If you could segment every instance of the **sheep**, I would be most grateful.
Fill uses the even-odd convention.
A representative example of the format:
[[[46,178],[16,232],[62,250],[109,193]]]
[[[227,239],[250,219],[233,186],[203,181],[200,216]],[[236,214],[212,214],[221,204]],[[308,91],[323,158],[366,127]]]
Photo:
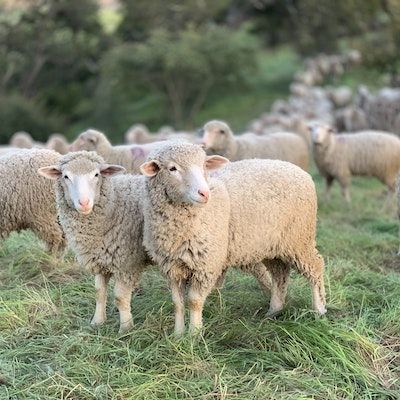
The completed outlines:
[[[364,130],[368,128],[367,118],[364,111],[358,107],[354,106],[349,106],[344,108],[336,110],[334,113],[334,117],[336,129],[340,132],[352,132],[357,131]]]
[[[329,88],[327,92],[328,96],[328,97],[332,102],[335,108],[339,108],[347,106],[351,103],[352,99],[352,92],[350,88],[345,86],[340,86],[342,87],[333,88]]]
[[[11,147],[26,148],[30,149],[34,146],[34,142],[33,139],[29,133],[21,131],[14,133],[10,139],[9,143]]]
[[[323,276],[324,262],[315,247],[317,201],[314,183],[310,175],[292,164],[276,160],[247,160],[231,163],[208,179],[206,174],[229,161],[221,156],[207,156],[201,146],[187,143],[169,143],[150,154],[148,160],[141,168],[146,180],[143,202],[144,223],[143,242],[151,257],[155,260],[169,280],[175,309],[175,333],[180,336],[184,331],[184,291],[186,286],[188,290],[188,303],[190,311],[190,331],[196,331],[202,327],[202,309],[207,296],[228,267],[257,268],[261,265],[268,269],[272,277],[271,300],[268,315],[274,315],[283,309],[288,282],[290,267],[294,267],[309,280],[312,288],[314,309],[321,314],[326,313]]]
[[[326,198],[330,199],[330,190],[334,179],[338,180],[342,190],[342,194],[346,201],[350,203],[350,196],[349,189],[351,176],[369,176],[377,178],[388,187],[388,201],[394,193],[396,185],[396,177],[400,169],[400,139],[394,135],[386,132],[372,131],[364,131],[348,134],[336,134],[333,128],[326,124],[316,124],[310,126],[313,144],[314,159],[320,173],[326,180]]]
[[[161,140],[161,135],[151,134],[146,126],[142,124],[136,124],[131,126],[125,134],[125,143],[130,144],[144,144],[153,142]]]
[[[79,151],[65,155],[54,164],[49,163],[38,170],[39,174],[56,182],[55,187],[57,209],[61,225],[65,233],[69,245],[75,253],[79,263],[95,276],[96,300],[96,311],[90,323],[95,326],[103,324],[106,318],[106,308],[107,285],[112,274],[115,279],[114,293],[116,306],[120,315],[120,334],[133,327],[130,304],[132,291],[138,285],[142,272],[149,262],[142,243],[143,217],[140,206],[140,202],[143,183],[143,177],[139,175],[118,175],[126,170],[121,166],[106,164],[102,158],[94,152]]]
[[[70,146],[68,142],[65,137],[61,134],[55,133],[50,136],[46,144],[46,148],[49,149],[54,150],[61,154],[65,154],[69,152]]]
[[[0,236],[3,240],[13,231],[19,231],[25,229],[31,229],[41,239],[46,243],[50,251],[57,253],[63,250],[65,246],[64,236],[57,219],[54,189],[52,183],[37,175],[35,169],[59,161],[60,155],[53,151],[42,149],[19,149],[0,156]]]
[[[291,162],[306,170],[309,163],[309,154],[306,142],[296,134],[285,132],[279,132],[261,136],[249,133],[235,137],[230,128],[225,122],[213,120],[204,125],[203,143],[208,152],[214,154],[218,154],[227,158],[232,161],[253,158],[262,158],[279,159]]]
[[[9,145],[3,145],[5,146],[0,146],[0,156],[7,154],[7,153],[15,151],[19,151],[20,149],[20,148],[8,146]]]
[[[159,147],[159,142],[150,143],[139,145],[126,145],[112,146],[106,136],[102,133],[94,129],[90,129],[78,135],[80,136],[71,144],[71,151],[77,151],[81,150],[92,151],[96,151],[106,162],[121,165],[130,173],[136,174],[140,172],[139,169],[140,165],[144,162],[147,154],[154,148]]]

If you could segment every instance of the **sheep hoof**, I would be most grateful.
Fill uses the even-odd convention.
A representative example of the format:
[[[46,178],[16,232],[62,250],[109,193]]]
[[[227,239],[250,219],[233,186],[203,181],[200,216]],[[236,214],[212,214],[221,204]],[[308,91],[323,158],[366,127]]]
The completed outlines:
[[[92,327],[98,327],[104,324],[105,320],[105,317],[100,318],[95,316],[96,317],[93,317],[90,323]]]
[[[275,319],[276,317],[282,313],[283,309],[279,309],[281,310],[269,310],[266,315],[266,318],[269,319]]]
[[[133,329],[133,322],[132,320],[128,322],[120,325],[119,332],[117,333],[122,334],[123,334],[128,332]]]

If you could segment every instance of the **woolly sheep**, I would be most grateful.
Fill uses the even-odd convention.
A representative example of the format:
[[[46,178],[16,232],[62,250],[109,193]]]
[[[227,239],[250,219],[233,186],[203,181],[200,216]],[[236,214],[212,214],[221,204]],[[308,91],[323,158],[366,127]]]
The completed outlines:
[[[246,134],[235,137],[229,126],[225,123],[221,121],[210,121],[204,125],[203,143],[208,152],[226,157],[232,161],[254,158],[261,158],[278,159],[291,162],[306,170],[309,163],[309,154],[307,145],[304,140],[295,134],[286,132],[280,132],[269,134],[265,136],[258,136],[254,134]]]
[[[146,158],[147,154],[153,149],[159,146],[159,142],[143,144],[141,145],[126,145],[112,146],[112,145],[104,134],[94,129],[90,129],[78,135],[80,136],[72,143],[71,148],[72,151],[86,150],[87,151],[96,151],[106,162],[121,165],[127,170],[127,172],[136,174],[140,172],[139,168]]]
[[[146,126],[142,124],[136,124],[131,127],[128,130],[125,134],[125,142],[128,144],[144,144],[153,142],[161,140],[163,136],[156,134],[151,134]]]
[[[344,108],[336,110],[334,114],[335,125],[337,130],[340,132],[352,132],[357,131],[364,130],[368,128],[367,118],[366,117],[365,112],[358,107],[354,106],[349,106]]]
[[[335,108],[339,108],[347,106],[351,103],[352,99],[352,92],[350,88],[345,86],[340,86],[342,87],[332,88],[328,89],[327,93],[329,98],[332,102],[333,103]]]
[[[57,220],[54,189],[53,184],[36,173],[37,169],[48,164],[58,162],[60,155],[53,151],[42,149],[19,149],[0,157],[0,237],[5,238],[13,231],[19,231],[25,229],[31,229],[41,239],[45,242],[50,250],[55,252],[63,250],[65,244],[62,231]]]
[[[267,267],[272,276],[272,290],[269,315],[275,314],[283,308],[289,277],[290,267],[294,267],[309,280],[312,288],[314,309],[321,314],[326,313],[323,277],[324,262],[315,247],[317,201],[314,184],[309,174],[289,163],[276,160],[248,160],[232,163],[215,174],[214,178],[207,179],[207,173],[228,161],[220,156],[207,156],[200,146],[187,143],[169,143],[149,155],[149,160],[140,169],[147,176],[143,203],[144,221],[144,245],[170,281],[175,309],[175,333],[179,335],[184,332],[184,291],[186,286],[188,290],[188,303],[190,311],[190,327],[192,331],[201,328],[203,304],[220,276],[230,266],[246,267],[263,265]]]
[[[115,303],[120,315],[120,332],[124,332],[132,327],[132,317],[130,304],[132,291],[138,285],[142,272],[149,262],[142,244],[143,216],[139,206],[143,181],[143,176],[124,175],[114,176],[126,170],[122,166],[106,164],[102,158],[94,152],[82,151],[65,155],[57,163],[38,169],[41,175],[56,181],[56,199],[59,218],[69,244],[74,251],[80,264],[95,275],[96,301],[96,310],[91,323],[96,326],[104,323],[106,316],[107,283],[112,275],[115,279],[114,289]]]
[[[388,198],[394,194],[396,185],[396,178],[400,168],[400,139],[394,135],[385,132],[373,131],[363,131],[350,134],[336,134],[331,126],[324,124],[315,124],[310,127],[313,143],[314,159],[320,173],[325,178],[326,184],[326,197],[330,198],[330,190],[334,179],[338,180],[342,190],[342,194],[346,201],[350,203],[350,196],[349,189],[351,176],[369,176],[377,178],[388,187]]]
[[[21,131],[13,134],[11,138],[9,143],[11,147],[24,148],[30,149],[34,146],[34,142],[33,139],[30,134],[26,132]]]
[[[61,134],[59,134],[55,133],[50,136],[46,144],[46,148],[49,149],[54,150],[61,154],[65,154],[69,152],[70,146],[68,142],[65,137]]]

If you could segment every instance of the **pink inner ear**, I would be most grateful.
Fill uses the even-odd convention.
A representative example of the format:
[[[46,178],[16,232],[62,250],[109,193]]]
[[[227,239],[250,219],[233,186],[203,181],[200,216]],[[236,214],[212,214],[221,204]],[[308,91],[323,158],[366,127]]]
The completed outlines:
[[[113,175],[121,173],[125,171],[125,168],[122,167],[117,165],[105,165],[100,168],[100,171],[103,176],[113,176]]]
[[[229,160],[221,156],[211,156],[207,158],[205,164],[206,168],[210,170],[217,169],[221,167],[225,164],[229,162]]]
[[[158,172],[160,168],[159,168],[158,164],[154,161],[150,161],[145,163],[140,167],[140,168],[143,174],[147,176],[155,176]]]
[[[49,179],[57,179],[61,174],[61,172],[57,167],[53,166],[49,166],[47,167],[43,167],[38,169],[38,173],[43,176]]]

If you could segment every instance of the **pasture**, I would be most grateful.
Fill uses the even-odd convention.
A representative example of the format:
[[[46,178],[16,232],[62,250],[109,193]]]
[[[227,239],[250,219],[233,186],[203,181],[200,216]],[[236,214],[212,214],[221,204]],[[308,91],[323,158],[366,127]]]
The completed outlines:
[[[400,258],[396,256],[399,244],[398,225],[394,210],[385,212],[383,186],[373,179],[354,179],[352,187],[352,205],[344,204],[336,185],[330,204],[323,202],[323,182],[313,168],[312,172],[316,182],[319,198],[318,229],[318,247],[326,262],[326,282],[328,314],[318,319],[310,310],[310,290],[304,279],[293,272],[285,311],[274,320],[265,319],[268,302],[253,277],[234,271],[229,272],[223,289],[212,294],[207,301],[204,314],[205,326],[203,335],[176,340],[173,335],[173,309],[167,284],[155,268],[146,273],[139,292],[132,300],[135,329],[126,335],[118,335],[118,312],[109,300],[107,323],[97,330],[90,327],[89,322],[94,310],[94,291],[92,278],[76,266],[70,253],[61,261],[46,253],[41,243],[29,232],[14,234],[0,244],[0,399],[119,399],[351,399],[399,399],[400,393]]]

